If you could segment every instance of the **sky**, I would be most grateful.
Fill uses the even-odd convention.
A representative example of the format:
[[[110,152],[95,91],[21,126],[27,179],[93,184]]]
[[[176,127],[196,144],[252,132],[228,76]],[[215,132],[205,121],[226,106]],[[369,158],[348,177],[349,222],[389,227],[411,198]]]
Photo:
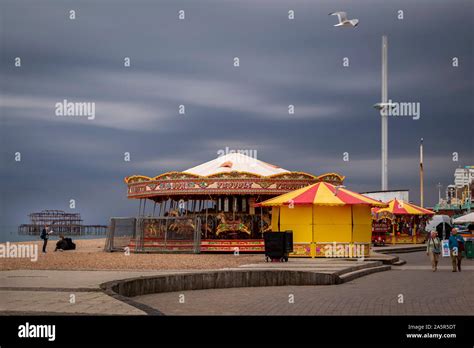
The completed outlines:
[[[139,202],[127,199],[124,177],[135,174],[154,176],[167,171],[184,170],[217,157],[218,151],[226,148],[257,151],[258,159],[292,170],[320,174],[333,171],[345,175],[347,188],[360,192],[380,190],[381,180],[380,114],[372,106],[381,99],[381,36],[388,35],[388,94],[391,101],[420,103],[420,118],[389,116],[389,189],[410,189],[410,200],[419,204],[419,141],[424,138],[425,206],[433,206],[438,200],[438,182],[445,187],[453,182],[454,169],[474,163],[473,125],[474,97],[474,3],[468,0],[352,1],[283,0],[59,1],[0,0],[0,135],[1,167],[0,232],[5,233],[28,220],[27,214],[46,209],[80,212],[86,224],[107,224],[111,216],[135,216]],[[95,103],[95,118],[56,116],[56,103],[64,101]],[[357,28],[336,28],[337,17],[327,15],[335,11],[347,11],[348,17],[360,20]],[[185,105],[185,115],[177,113],[179,105]],[[70,198],[77,202],[74,210],[69,208]],[[295,114],[287,113],[290,104],[295,106]],[[178,19],[179,10],[184,10],[185,20]],[[124,161],[124,152],[130,152],[130,162]],[[130,58],[130,67],[124,67],[125,56]],[[240,67],[234,67],[234,57],[239,57]],[[287,18],[290,10],[294,10],[294,20]],[[349,58],[349,66],[343,66],[344,57]],[[21,59],[21,66],[15,66],[17,56]],[[70,19],[71,10],[75,10],[75,19]],[[452,66],[456,56],[459,66]]]

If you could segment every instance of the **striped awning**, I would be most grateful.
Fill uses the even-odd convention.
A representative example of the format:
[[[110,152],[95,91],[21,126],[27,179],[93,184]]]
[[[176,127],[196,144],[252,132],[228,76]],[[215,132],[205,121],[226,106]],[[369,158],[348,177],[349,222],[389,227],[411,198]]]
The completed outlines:
[[[394,199],[388,202],[388,207],[384,208],[374,208],[373,211],[377,214],[383,213],[387,212],[396,215],[432,215],[436,214],[432,211],[415,205],[402,200]]]
[[[294,191],[290,192],[262,202],[256,206],[270,206],[293,205],[310,205],[333,206],[355,205],[357,204],[368,205],[378,207],[386,207],[387,204],[368,197],[358,193],[353,192],[341,187],[337,187],[331,184],[324,182],[319,182]]]

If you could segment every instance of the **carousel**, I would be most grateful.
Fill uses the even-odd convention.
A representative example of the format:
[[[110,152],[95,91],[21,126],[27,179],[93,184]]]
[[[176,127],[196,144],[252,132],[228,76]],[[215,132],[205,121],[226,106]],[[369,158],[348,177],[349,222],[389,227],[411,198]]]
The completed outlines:
[[[424,243],[426,239],[425,228],[427,223],[435,213],[432,211],[398,199],[393,199],[387,203],[389,207],[383,208],[372,208],[372,242],[375,244],[395,244]]]
[[[230,153],[181,172],[169,172],[153,177],[135,175],[124,178],[128,188],[128,198],[140,201],[138,217],[145,221],[141,224],[142,238],[134,239],[133,243],[141,243],[141,250],[154,251],[179,250],[181,246],[191,239],[199,243],[199,252],[260,252],[264,250],[263,233],[272,230],[271,208],[256,206],[262,201],[321,181],[341,186],[345,177],[335,173],[330,173],[318,176],[302,172],[293,172],[239,153]]]

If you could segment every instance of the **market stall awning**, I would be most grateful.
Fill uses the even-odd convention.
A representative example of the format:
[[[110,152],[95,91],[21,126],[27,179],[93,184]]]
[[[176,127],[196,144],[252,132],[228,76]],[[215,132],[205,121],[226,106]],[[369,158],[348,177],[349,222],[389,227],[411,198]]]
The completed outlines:
[[[384,208],[373,208],[373,212],[377,214],[388,213],[396,215],[432,215],[436,214],[432,211],[415,205],[402,200],[394,199],[388,202],[388,207]]]
[[[454,223],[474,223],[474,212],[467,214],[459,217],[453,220]]]
[[[344,188],[335,186],[325,182],[320,182],[297,190],[293,191],[287,193],[265,201],[256,206],[271,206],[294,205],[310,205],[333,206],[355,205],[360,204],[386,208],[387,204],[376,200],[355,192],[350,191]]]

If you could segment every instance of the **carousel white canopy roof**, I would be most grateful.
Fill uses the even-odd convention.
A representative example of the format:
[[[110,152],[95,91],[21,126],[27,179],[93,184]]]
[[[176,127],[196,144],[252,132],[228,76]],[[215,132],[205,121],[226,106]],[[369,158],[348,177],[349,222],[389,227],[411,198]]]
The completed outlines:
[[[268,176],[283,173],[288,173],[289,171],[274,165],[261,161],[249,156],[239,153],[231,153],[219,157],[210,161],[186,170],[183,172],[197,175],[206,176],[221,173],[226,173],[235,171],[240,172],[245,172],[255,174],[262,176]]]

